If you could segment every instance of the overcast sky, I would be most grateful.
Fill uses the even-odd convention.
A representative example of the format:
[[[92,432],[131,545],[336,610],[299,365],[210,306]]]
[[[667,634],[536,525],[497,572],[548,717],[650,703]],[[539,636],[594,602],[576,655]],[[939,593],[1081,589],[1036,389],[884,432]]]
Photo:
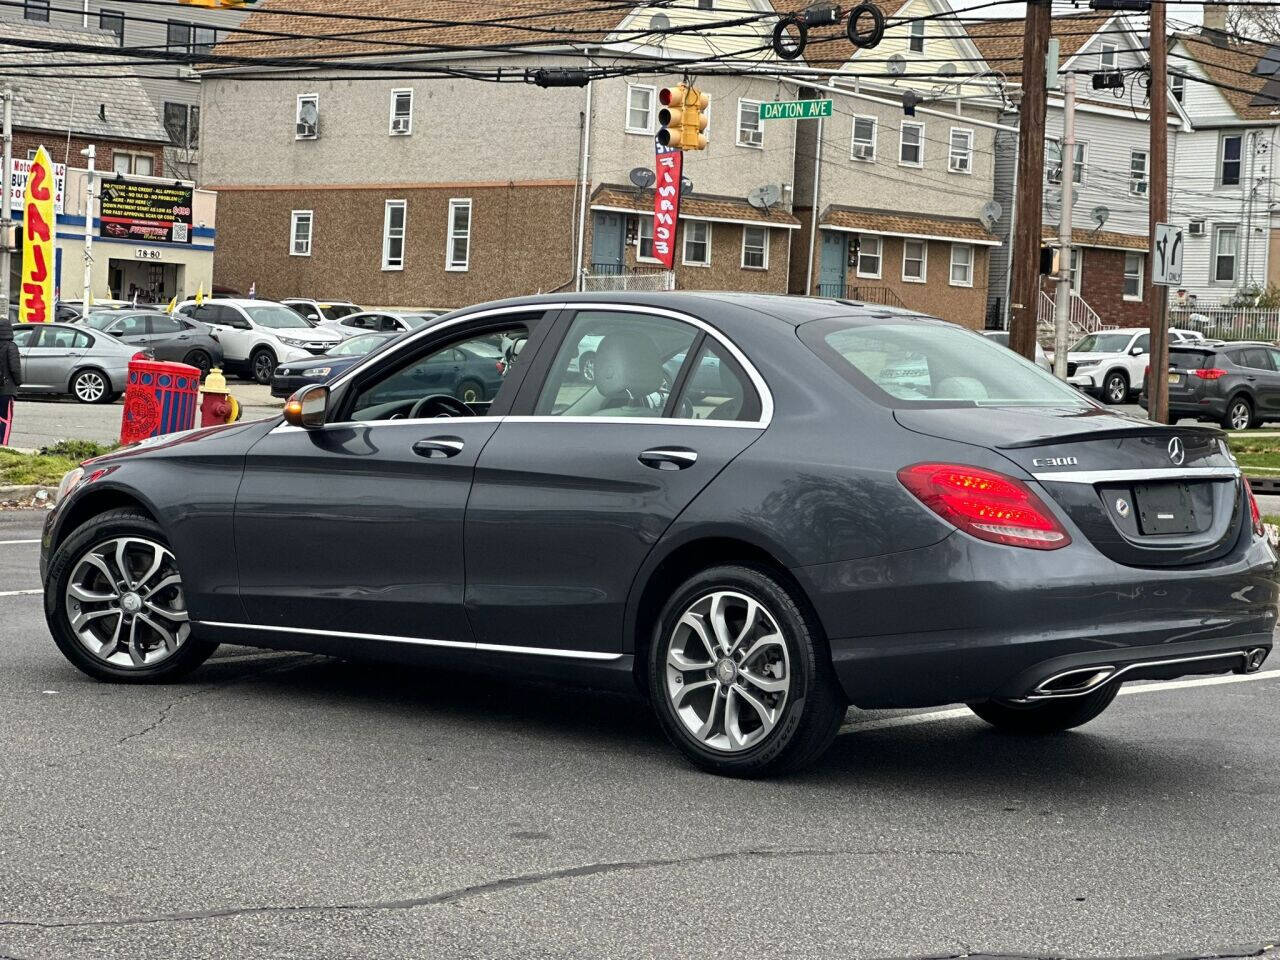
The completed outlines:
[[[990,17],[1022,17],[1025,13],[1025,3],[1002,3],[996,6],[986,6],[987,0],[953,0],[953,6],[959,13],[977,7],[981,8],[973,12],[973,16]],[[1167,7],[1167,16],[1172,20],[1181,22],[1202,23],[1202,5],[1198,3],[1169,3]],[[1055,0],[1053,5],[1055,14],[1064,14],[1074,12],[1083,12],[1089,10],[1087,2],[1074,3],[1069,0]]]

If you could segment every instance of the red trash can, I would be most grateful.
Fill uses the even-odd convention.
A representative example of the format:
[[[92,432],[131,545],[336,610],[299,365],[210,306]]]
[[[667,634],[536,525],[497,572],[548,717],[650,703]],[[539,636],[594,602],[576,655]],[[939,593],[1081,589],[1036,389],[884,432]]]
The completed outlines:
[[[120,437],[121,444],[129,444],[154,436],[193,429],[197,412],[200,371],[195,367],[180,363],[151,360],[139,352],[129,363]]]

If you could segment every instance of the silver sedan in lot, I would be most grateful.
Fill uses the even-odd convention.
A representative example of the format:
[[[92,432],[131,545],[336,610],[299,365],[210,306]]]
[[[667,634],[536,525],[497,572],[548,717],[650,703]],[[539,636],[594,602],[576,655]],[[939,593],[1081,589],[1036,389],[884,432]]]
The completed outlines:
[[[111,403],[126,387],[128,361],[139,351],[104,333],[78,325],[48,323],[44,324],[20,324],[15,326],[14,339],[21,357],[22,373],[21,395],[71,395],[83,403]]]

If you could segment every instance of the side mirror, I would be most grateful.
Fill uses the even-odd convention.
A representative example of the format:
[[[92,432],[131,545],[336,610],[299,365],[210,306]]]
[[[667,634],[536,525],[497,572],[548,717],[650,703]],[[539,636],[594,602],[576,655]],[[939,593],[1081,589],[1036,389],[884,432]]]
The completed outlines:
[[[1143,348],[1135,346],[1130,350],[1130,354],[1135,357],[1143,355],[1146,352]]]
[[[329,386],[322,384],[311,384],[294,393],[285,405],[284,418],[286,423],[307,429],[316,429],[325,425],[329,392]]]

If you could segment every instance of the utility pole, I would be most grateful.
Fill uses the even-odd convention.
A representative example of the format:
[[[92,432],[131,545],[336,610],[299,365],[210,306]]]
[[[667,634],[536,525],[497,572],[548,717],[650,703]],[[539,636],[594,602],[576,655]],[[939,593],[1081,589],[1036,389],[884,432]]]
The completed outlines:
[[[91,144],[80,153],[87,158],[87,168],[85,198],[85,211],[83,295],[83,306],[87,313],[91,299],[92,262],[93,213],[96,147]]]
[[[1060,155],[1061,167],[1062,200],[1059,218],[1059,268],[1055,303],[1054,358],[1054,375],[1065,381],[1068,374],[1068,331],[1072,286],[1071,263],[1073,250],[1072,213],[1074,198],[1075,114],[1075,75],[1069,73],[1064,78],[1064,121]]]
[[[1050,33],[1051,13],[1049,0],[1032,0],[1027,5],[1023,50],[1022,98],[1020,106],[1019,147],[1016,181],[1018,185],[1016,228],[1011,254],[1013,275],[1011,298],[1010,348],[1034,361],[1039,297],[1039,254],[1042,241],[1044,140],[1047,95],[1046,84],[1046,57]]]
[[[1146,283],[1150,306],[1150,349],[1147,386],[1149,419],[1161,423],[1168,423],[1168,349],[1167,288],[1151,283],[1154,260],[1156,225],[1166,221],[1168,216],[1168,169],[1166,8],[1163,2],[1153,2],[1150,11],[1150,136],[1149,249]]]
[[[12,295],[11,286],[11,235],[13,231],[12,204],[12,89],[6,84],[0,94],[3,102],[3,185],[0,194],[0,300],[3,304],[3,316],[8,317]]]

